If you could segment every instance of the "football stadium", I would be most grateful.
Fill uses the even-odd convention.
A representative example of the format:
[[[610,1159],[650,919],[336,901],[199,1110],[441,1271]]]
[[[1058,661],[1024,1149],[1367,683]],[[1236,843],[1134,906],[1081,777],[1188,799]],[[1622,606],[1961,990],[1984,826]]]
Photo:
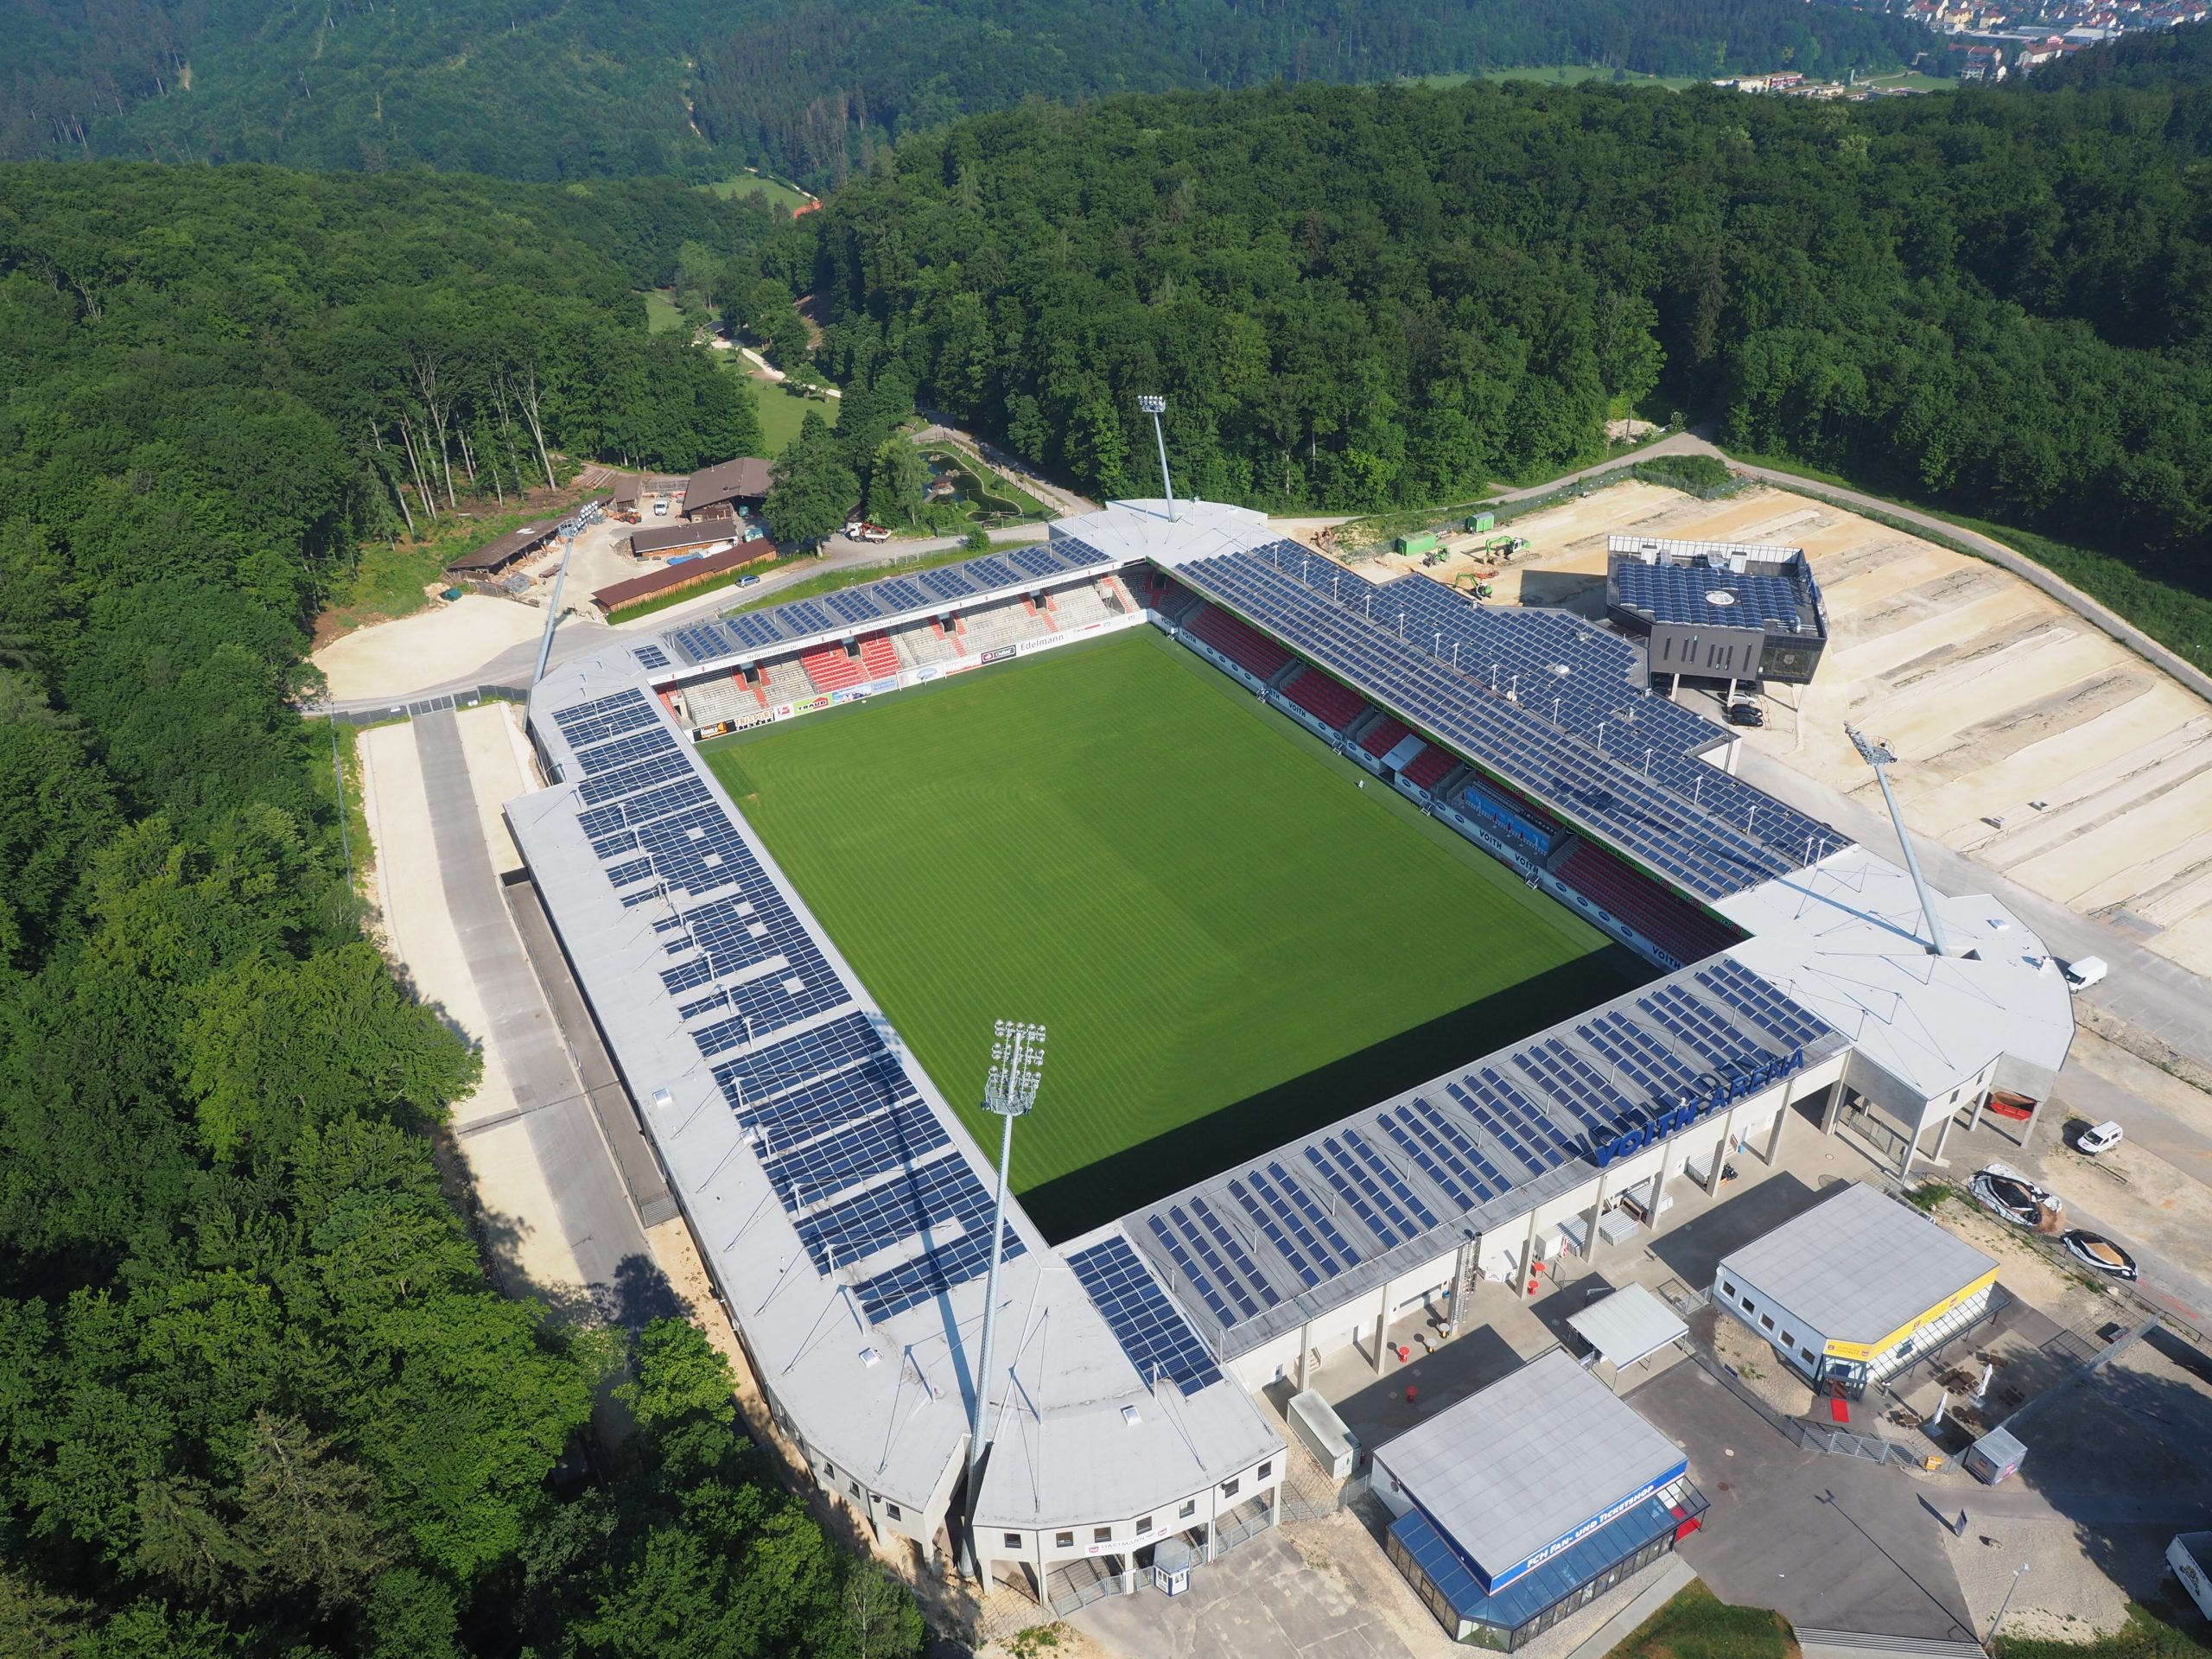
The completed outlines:
[[[529,726],[550,785],[508,804],[507,821],[768,1402],[826,1491],[929,1559],[966,1539],[985,1574],[1060,1611],[1134,1587],[1158,1550],[1203,1563],[1274,1525],[1287,1455],[1269,1385],[1304,1387],[1317,1363],[1490,1278],[1528,1294],[1551,1256],[1625,1248],[1683,1179],[1715,1191],[1735,1146],[1774,1156],[1787,1122],[1866,1111],[1894,1125],[1908,1167],[1928,1132],[1993,1087],[2044,1096],[2072,1038],[2069,991],[2041,941],[1993,898],[1927,893],[1904,868],[1736,778],[1729,732],[1654,690],[1644,639],[1557,611],[1488,607],[1414,573],[1381,581],[1283,540],[1246,509],[1134,501],[1053,525],[1049,541],[610,645],[550,672],[531,696]],[[1015,1147],[989,1365],[982,1363],[998,1125],[979,1107],[994,1020],[1045,1025],[1051,1062]],[[1653,621],[1682,625],[1667,584],[1653,584]]]

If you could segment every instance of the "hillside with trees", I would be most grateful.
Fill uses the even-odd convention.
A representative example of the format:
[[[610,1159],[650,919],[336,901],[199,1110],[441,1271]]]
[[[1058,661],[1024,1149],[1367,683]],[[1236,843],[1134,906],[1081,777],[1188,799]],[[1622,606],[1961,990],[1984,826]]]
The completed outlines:
[[[73,11],[40,0],[0,0],[12,51],[0,74],[0,158],[114,156],[173,161],[247,161],[374,171],[423,165],[533,181],[677,172],[698,180],[757,162],[821,187],[904,133],[1038,97],[1065,102],[1124,92],[1310,80],[1344,82],[1554,63],[1688,77],[1794,67],[1817,73],[1896,67],[1934,43],[1918,24],[1803,0],[1557,0],[1538,8],[1502,0],[1285,0],[1259,7],[1233,0],[1135,5],[1131,0],[995,0],[955,4],[935,0],[747,0],[709,7],[701,0],[542,0],[524,8],[486,0],[402,0],[385,5],[273,9],[225,0],[133,0]]]
[[[476,1054],[398,984],[359,926],[327,728],[303,720],[305,626],[365,543],[416,514],[485,504],[569,455],[625,452],[678,469],[745,446],[754,419],[739,383],[688,346],[648,337],[635,285],[664,276],[687,238],[736,259],[761,219],[674,184],[582,194],[451,181],[45,164],[0,168],[0,1647],[13,1656],[442,1659],[462,1654],[658,1659],[677,1628],[700,1654],[849,1655],[863,1608],[873,1655],[910,1656],[922,1635],[911,1600],[831,1544],[742,1436],[724,1361],[687,1322],[613,1332],[498,1294],[440,1176],[433,1132],[479,1074]],[[596,1467],[584,1455],[594,1398],[610,1384],[638,1430]]]
[[[2212,511],[2212,235],[2196,182],[2211,133],[2202,94],[2107,92],[2033,99],[1996,92],[1841,106],[1722,93],[1485,84],[1449,90],[1284,87],[1009,111],[909,140],[819,215],[815,289],[831,371],[849,382],[895,362],[925,403],[1104,494],[1157,491],[1157,468],[1135,397],[1156,391],[1171,399],[1169,443],[1183,482],[1209,496],[1273,507],[1345,510],[1465,499],[1494,480],[1541,475],[1599,452],[1609,404],[1715,418],[1726,445],[1798,458],[1870,486],[2103,546],[2202,592]]]

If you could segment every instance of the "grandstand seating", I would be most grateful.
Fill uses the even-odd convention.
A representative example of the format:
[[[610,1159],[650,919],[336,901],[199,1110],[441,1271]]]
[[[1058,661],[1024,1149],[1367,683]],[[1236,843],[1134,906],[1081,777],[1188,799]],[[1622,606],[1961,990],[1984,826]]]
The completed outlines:
[[[1264,683],[1292,660],[1287,650],[1231,614],[1209,604],[1195,613],[1189,624],[1190,631],[1207,645]]]
[[[1076,629],[1124,613],[1104,597],[1098,587],[1083,582],[1052,594],[1054,622],[1063,631]]]
[[[1393,717],[1385,715],[1359,738],[1359,746],[1363,751],[1378,760],[1385,756],[1409,734],[1409,728]]]
[[[1447,751],[1433,745],[1427,745],[1400,773],[1407,782],[1424,791],[1430,789],[1449,773],[1458,763],[1455,757]]]
[[[783,658],[760,665],[760,684],[767,701],[773,702],[797,701],[815,695],[816,688],[798,662],[792,658]]]
[[[898,656],[888,637],[880,631],[861,636],[859,641],[861,664],[870,679],[883,679],[896,676],[899,667]]]
[[[715,678],[684,688],[683,694],[688,723],[702,728],[720,721],[756,715],[760,706],[756,692],[740,677]]]
[[[1563,881],[1682,963],[1698,962],[1737,942],[1741,935],[1699,908],[1684,902],[1655,881],[1588,842],[1578,842],[1554,872]]]
[[[830,644],[804,652],[800,658],[801,665],[817,689],[824,692],[840,690],[861,682],[866,674],[858,661],[849,654],[842,644]]]
[[[901,664],[907,667],[923,667],[957,658],[960,653],[957,642],[946,636],[933,622],[915,625],[897,630],[889,637]]]
[[[1289,700],[1331,730],[1341,734],[1367,706],[1360,696],[1319,670],[1306,669],[1298,673],[1283,690]]]

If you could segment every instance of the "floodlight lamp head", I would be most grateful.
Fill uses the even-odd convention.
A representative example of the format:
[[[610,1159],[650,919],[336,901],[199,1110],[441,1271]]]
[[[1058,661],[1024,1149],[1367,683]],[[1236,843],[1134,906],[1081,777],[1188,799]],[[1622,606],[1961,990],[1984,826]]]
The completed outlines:
[[[1854,727],[1846,724],[1845,731],[1863,760],[1871,766],[1879,767],[1894,762],[1896,757],[1885,743],[1871,738]]]
[[[995,1023],[990,1068],[987,1077],[983,1104],[986,1109],[1003,1116],[1024,1116],[1033,1108],[1040,1083],[1046,1031],[1043,1026],[1001,1020]]]
[[[1163,395],[1140,395],[1137,401],[1141,411],[1154,416],[1163,415],[1166,410],[1166,403]]]

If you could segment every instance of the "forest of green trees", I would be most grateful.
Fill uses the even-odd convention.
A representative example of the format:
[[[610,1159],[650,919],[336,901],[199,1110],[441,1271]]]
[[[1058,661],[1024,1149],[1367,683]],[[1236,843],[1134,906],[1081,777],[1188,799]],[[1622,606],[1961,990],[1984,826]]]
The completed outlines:
[[[499,1294],[442,1182],[430,1135],[479,1061],[365,942],[345,861],[328,731],[301,719],[307,625],[365,543],[418,515],[489,505],[571,455],[608,454],[680,469],[757,444],[744,383],[670,337],[648,338],[636,287],[662,280],[686,241],[736,261],[772,221],[673,183],[582,192],[434,179],[37,163],[0,169],[0,1649],[42,1659],[766,1656],[914,1653],[921,1622],[907,1594],[831,1543],[742,1437],[727,1365],[689,1322],[665,1319],[626,1336]],[[583,1458],[594,1398],[610,1384],[637,1429],[608,1462]]]
[[[747,161],[828,185],[899,134],[1036,97],[1067,100],[1123,92],[1315,79],[1339,82],[1529,65],[1573,64],[1675,75],[1891,67],[1936,45],[1927,31],[1902,19],[1796,0],[1553,0],[1540,8],[1505,0],[1281,0],[1066,1],[748,0],[709,7],[701,0],[423,0],[271,8],[222,0],[115,0],[79,10],[28,0],[0,80],[0,158],[60,156],[258,162],[373,171],[420,164],[534,181],[681,172],[697,179]]]
[[[1493,479],[1538,474],[1592,453],[1615,399],[1716,419],[1724,444],[1801,460],[1986,518],[2088,540],[2200,584],[2212,509],[2212,233],[2195,182],[2212,143],[2212,96],[2202,92],[1988,92],[1844,105],[1691,92],[1485,83],[1449,90],[1303,86],[1026,108],[973,119],[911,141],[807,220],[832,372],[853,378],[895,359],[928,404],[1105,494],[1159,487],[1136,395],[1166,394],[1174,462],[1190,486],[1217,499],[1344,510],[1466,498]]]

